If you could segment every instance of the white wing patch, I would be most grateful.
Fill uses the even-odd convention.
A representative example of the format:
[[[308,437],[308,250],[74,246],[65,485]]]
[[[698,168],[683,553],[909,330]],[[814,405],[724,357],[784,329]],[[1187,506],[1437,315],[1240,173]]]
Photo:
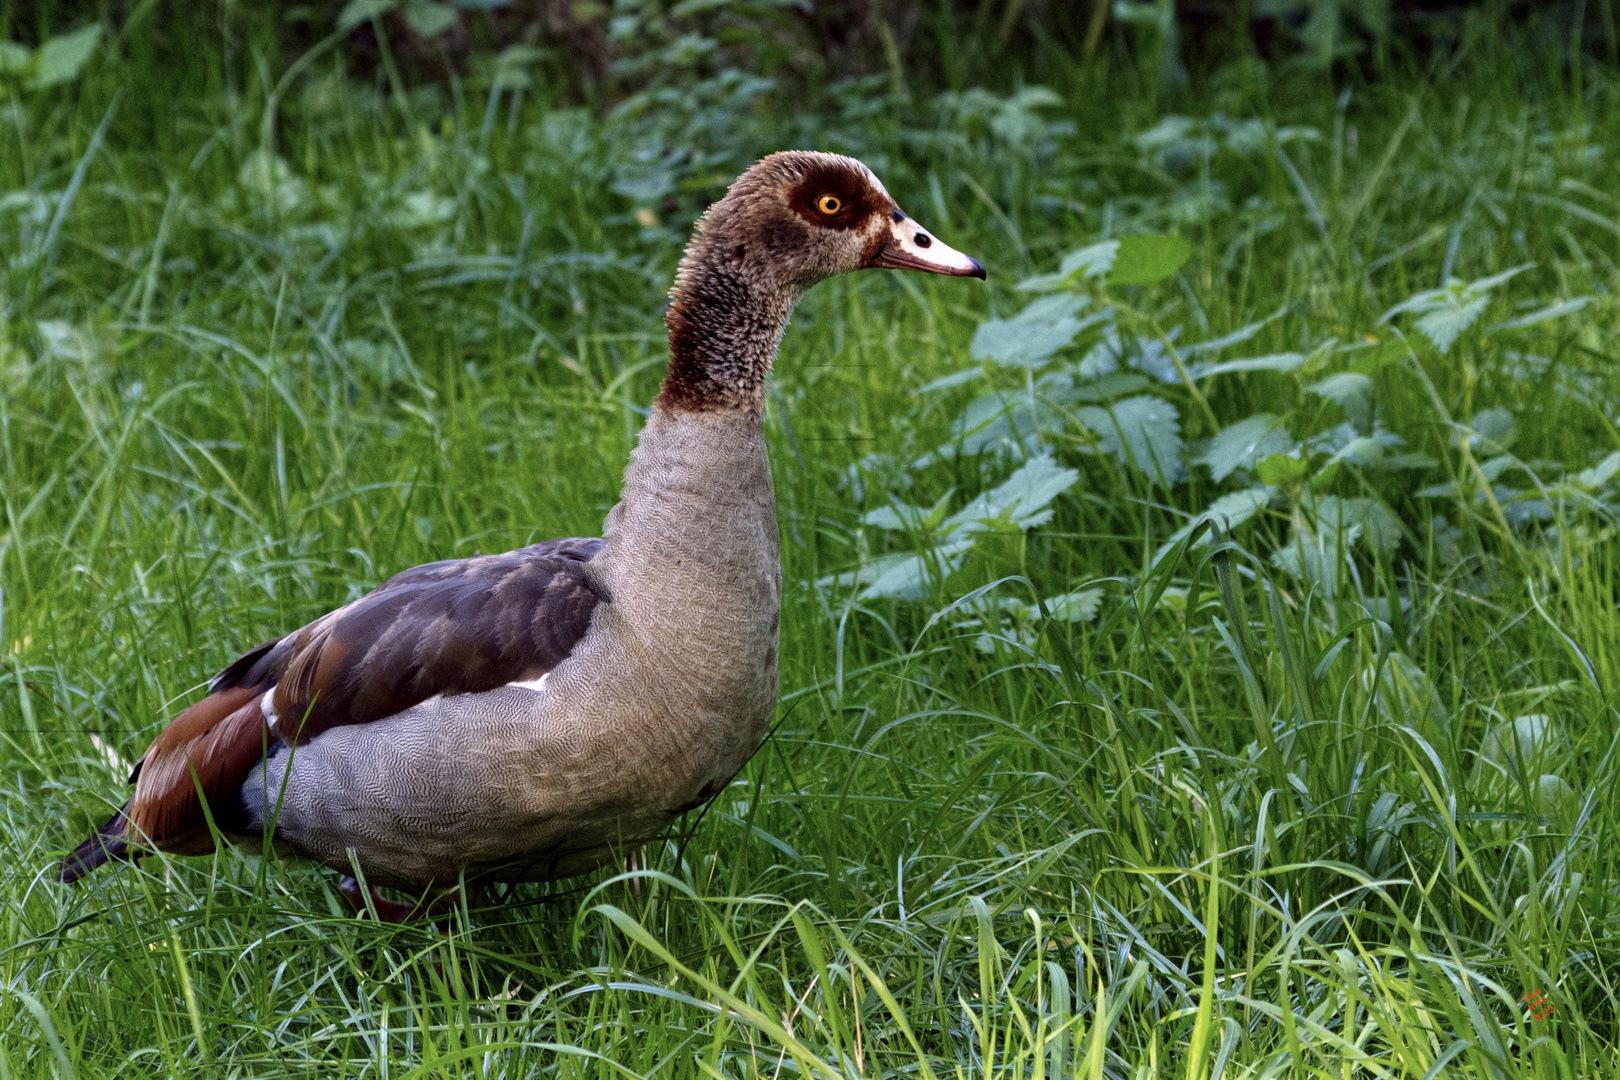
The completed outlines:
[[[529,690],[537,693],[541,693],[545,692],[547,679],[549,675],[549,672],[536,680],[519,681],[515,681],[505,684],[509,687],[515,687]]]
[[[278,722],[279,718],[274,707],[273,697],[275,690],[274,686],[261,697],[260,706],[261,712],[265,718],[270,732],[279,738]]]

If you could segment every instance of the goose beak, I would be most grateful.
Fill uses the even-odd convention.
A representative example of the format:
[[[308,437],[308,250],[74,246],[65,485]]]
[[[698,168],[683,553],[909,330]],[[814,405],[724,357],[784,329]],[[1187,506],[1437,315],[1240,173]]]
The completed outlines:
[[[987,275],[981,262],[944,244],[898,209],[893,212],[893,225],[889,240],[868,265],[874,267],[917,270],[953,276],[965,276],[985,279]]]

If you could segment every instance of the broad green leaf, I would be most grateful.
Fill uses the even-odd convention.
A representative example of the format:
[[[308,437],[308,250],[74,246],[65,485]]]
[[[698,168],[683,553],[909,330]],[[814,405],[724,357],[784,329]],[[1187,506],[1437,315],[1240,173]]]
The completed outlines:
[[[944,523],[947,534],[954,530],[981,531],[986,521],[1003,521],[1025,531],[1051,519],[1053,512],[1046,507],[1062,492],[1073,486],[1080,478],[1077,470],[1060,466],[1049,455],[1030,459],[999,486],[976,497]]]
[[[1494,325],[1489,328],[1489,332],[1520,329],[1556,319],[1576,312],[1588,306],[1594,300],[1590,295],[1566,301],[1559,301],[1523,316]]]
[[[76,79],[93,53],[101,37],[102,27],[98,22],[67,34],[53,37],[41,44],[36,55],[32,83],[38,89],[64,84]]]
[[[1221,430],[1210,442],[1206,450],[1195,462],[1208,467],[1213,480],[1220,482],[1237,469],[1253,470],[1260,460],[1273,454],[1285,454],[1293,449],[1293,441],[1282,421],[1272,414],[1258,413]]]
[[[1083,325],[1075,315],[1087,302],[1085,297],[1066,293],[1043,297],[1030,303],[1018,315],[1006,320],[992,319],[980,324],[969,346],[974,359],[989,360],[1001,366],[1039,367],[1058,350],[1070,344]]]
[[[1264,484],[1285,489],[1296,487],[1303,483],[1308,474],[1308,464],[1301,459],[1285,454],[1277,453],[1262,459],[1257,465],[1255,471],[1257,478]]]
[[[1309,392],[1332,400],[1343,408],[1347,417],[1358,431],[1366,431],[1371,428],[1373,416],[1371,399],[1373,388],[1373,382],[1370,376],[1354,372],[1341,372],[1330,375],[1307,388]]]
[[[1124,399],[1107,408],[1089,406],[1076,411],[1080,422],[1098,436],[1101,449],[1137,469],[1155,483],[1177,483],[1185,476],[1178,411],[1173,405],[1157,397],[1144,395]]]
[[[1136,285],[1149,284],[1170,277],[1191,257],[1191,243],[1180,235],[1139,234],[1121,238],[1108,278],[1112,285]]]
[[[415,33],[425,38],[435,37],[449,29],[455,24],[457,16],[453,7],[448,3],[431,2],[431,0],[407,0],[405,7],[405,19]]]

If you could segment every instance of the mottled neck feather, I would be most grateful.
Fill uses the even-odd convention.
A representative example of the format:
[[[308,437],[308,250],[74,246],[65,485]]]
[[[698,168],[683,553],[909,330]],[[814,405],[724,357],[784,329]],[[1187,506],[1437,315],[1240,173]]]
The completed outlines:
[[[668,410],[697,412],[719,410],[763,411],[765,387],[784,331],[802,290],[783,287],[759,260],[751,258],[746,242],[729,243],[721,237],[727,230],[710,227],[690,244],[678,270],[666,319],[671,353],[667,372],[657,404]]]

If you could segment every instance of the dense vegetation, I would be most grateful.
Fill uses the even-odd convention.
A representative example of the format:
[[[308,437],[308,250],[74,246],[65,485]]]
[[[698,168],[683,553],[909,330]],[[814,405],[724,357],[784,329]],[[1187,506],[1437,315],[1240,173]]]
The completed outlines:
[[[1026,84],[907,77],[904,65],[822,84],[797,108],[774,80],[715,60],[740,39],[671,16],[613,62],[647,61],[612,101],[564,92],[541,77],[548,55],[520,42],[439,71],[351,51],[353,26],[290,54],[284,25],[228,5],[159,33],[138,3],[115,29],[21,34],[0,59],[0,1076],[604,1076],[1568,1077],[1608,1075],[1620,1050],[1620,619],[1620,374],[1620,80],[1609,39],[1482,28],[1409,63],[1376,38],[1374,68],[1308,52],[1174,74],[1166,34],[1115,26],[1091,56],[1031,44]],[[345,913],[329,872],[232,850],[209,860],[148,859],[68,890],[50,883],[51,860],[104,813],[156,728],[235,655],[415,563],[598,530],[664,360],[659,306],[693,216],[752,158],[790,144],[859,154],[912,214],[990,267],[989,284],[866,274],[819,285],[787,334],[769,413],[786,574],[782,704],[772,737],[733,786],[620,874],[475,894],[444,925],[380,926]]]

